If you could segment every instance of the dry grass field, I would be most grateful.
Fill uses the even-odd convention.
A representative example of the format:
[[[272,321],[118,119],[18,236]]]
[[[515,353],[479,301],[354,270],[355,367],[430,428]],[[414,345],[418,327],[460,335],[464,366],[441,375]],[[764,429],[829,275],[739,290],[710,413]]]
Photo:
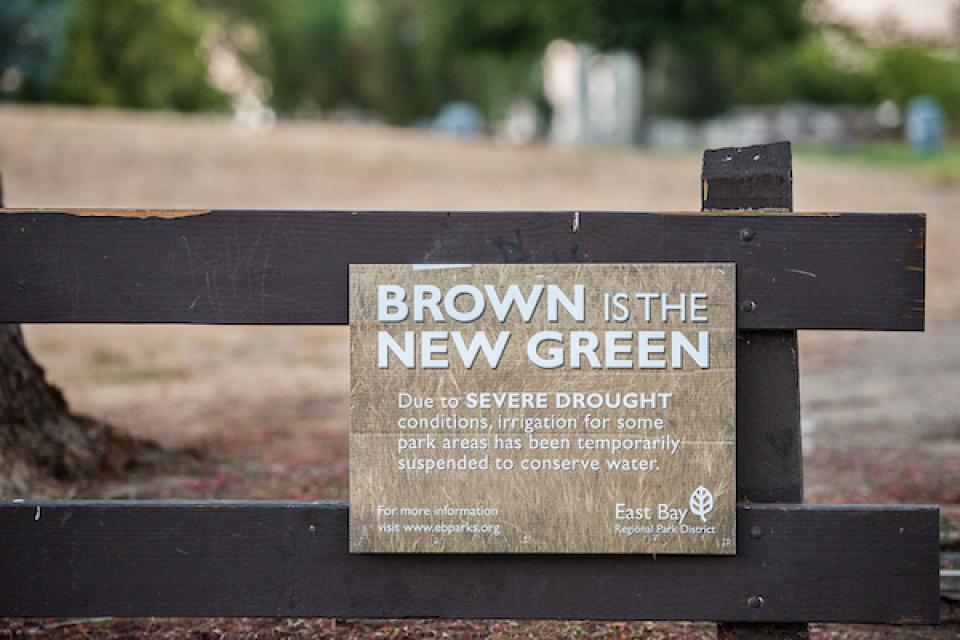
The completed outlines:
[[[540,146],[512,149],[487,140],[453,141],[422,132],[369,126],[291,122],[259,136],[237,131],[220,118],[0,107],[0,161],[7,207],[134,207],[177,208],[698,210],[700,155],[626,150],[558,150]],[[142,476],[83,491],[83,497],[138,498],[347,498],[348,341],[346,328],[303,327],[27,326],[27,343],[75,408],[171,446],[197,448],[205,454],[176,472]],[[797,210],[918,211],[928,212],[927,329],[926,334],[803,333],[801,359],[808,499],[823,502],[938,502],[954,524],[960,521],[960,368],[960,186],[927,181],[922,175],[829,162],[801,154],[794,167]],[[339,637],[543,637],[705,637],[711,625],[596,624],[459,621],[431,624],[317,620],[305,621],[55,621],[0,621],[0,638],[25,634],[52,637],[264,637],[276,634]],[[818,634],[872,637],[884,631],[868,628],[829,627]],[[953,636],[954,626],[937,630],[903,628],[898,637]]]

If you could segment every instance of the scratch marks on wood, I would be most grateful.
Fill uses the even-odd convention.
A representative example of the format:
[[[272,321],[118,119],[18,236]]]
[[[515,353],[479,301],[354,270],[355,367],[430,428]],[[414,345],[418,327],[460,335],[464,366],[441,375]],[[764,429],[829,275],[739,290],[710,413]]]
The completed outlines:
[[[503,262],[509,264],[522,263],[552,262],[557,263],[576,262],[587,257],[580,255],[580,248],[577,242],[571,240],[569,244],[548,250],[547,256],[542,257],[533,249],[528,248],[530,244],[525,244],[524,236],[520,229],[515,229],[513,238],[497,237],[494,241],[494,245],[497,249]],[[579,217],[575,222],[576,226],[575,231],[579,229]]]
[[[73,309],[75,314],[79,314],[81,310],[81,282],[80,265],[79,261],[74,260],[73,264],[74,268],[74,298]]]
[[[217,322],[225,322],[239,314],[252,321],[266,317],[271,278],[279,276],[283,268],[272,263],[272,255],[278,244],[284,245],[285,253],[297,253],[307,262],[306,253],[299,239],[290,233],[279,224],[281,216],[277,216],[268,229],[259,230],[252,234],[242,234],[238,228],[231,226],[223,236],[214,236],[204,243],[203,239],[191,241],[186,233],[179,236],[184,254],[187,273],[193,284],[195,292],[187,308],[191,311],[206,309],[213,312]]]
[[[793,273],[801,275],[812,278],[817,278],[817,275],[813,272],[799,269],[791,268],[784,268],[783,270],[786,272]]]
[[[192,251],[187,236],[182,233],[180,237],[185,247],[187,254],[188,264],[188,268],[190,273],[194,273],[194,267],[192,257]]]
[[[503,237],[497,237],[494,241],[494,245],[498,250],[502,259],[506,263],[518,263],[533,262],[533,256],[526,251],[523,238],[522,233],[519,229],[515,229],[513,238],[508,239]]]

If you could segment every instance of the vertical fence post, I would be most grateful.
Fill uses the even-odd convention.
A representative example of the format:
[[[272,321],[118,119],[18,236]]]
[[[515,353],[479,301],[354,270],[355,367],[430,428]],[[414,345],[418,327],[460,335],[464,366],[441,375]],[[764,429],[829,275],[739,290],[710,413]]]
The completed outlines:
[[[797,339],[797,331],[742,331],[737,335],[737,389],[761,388],[753,383],[756,377],[763,376],[768,389],[774,380],[773,392],[757,398],[747,393],[738,394],[737,407],[738,425],[751,425],[750,433],[737,426],[737,501],[762,502],[803,502],[803,486]],[[793,211],[792,156],[790,142],[782,142],[766,145],[708,150],[704,153],[701,181],[702,211],[734,210]],[[719,638],[743,640],[757,638],[808,638],[807,624],[763,624],[725,623],[721,621],[718,627]],[[765,241],[745,224],[739,231],[737,241],[739,250],[747,251]],[[748,291],[737,293],[742,299],[738,312],[741,316],[756,311],[757,302],[750,299]],[[754,594],[761,597],[744,603],[745,607],[762,603],[762,594]]]

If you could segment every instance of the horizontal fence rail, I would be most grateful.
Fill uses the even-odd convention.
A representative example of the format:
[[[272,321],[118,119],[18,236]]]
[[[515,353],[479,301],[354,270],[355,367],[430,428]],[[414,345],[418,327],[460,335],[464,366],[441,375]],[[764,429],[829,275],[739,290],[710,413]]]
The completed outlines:
[[[907,623],[938,621],[938,511],[937,507],[764,505],[738,506],[737,556],[561,555],[382,555],[348,554],[348,507],[340,503],[29,501],[0,503],[0,616],[307,616],[381,618],[406,617],[480,618],[653,619],[802,622],[811,621]]]
[[[347,271],[349,263],[678,262],[737,262],[739,329],[859,329],[922,330],[924,319],[924,216],[919,214],[684,214],[576,212],[518,213],[231,211],[41,211],[5,209],[0,214],[0,322],[74,322],[260,324],[346,324],[348,319]]]

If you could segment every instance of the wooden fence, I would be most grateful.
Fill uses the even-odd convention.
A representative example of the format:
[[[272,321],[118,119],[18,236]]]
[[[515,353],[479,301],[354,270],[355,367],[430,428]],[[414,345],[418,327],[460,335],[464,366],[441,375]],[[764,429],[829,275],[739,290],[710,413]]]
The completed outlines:
[[[345,618],[468,617],[715,620],[727,636],[803,634],[809,621],[929,623],[938,621],[938,508],[927,506],[837,506],[803,505],[796,329],[923,330],[925,221],[923,214],[792,213],[792,168],[789,144],[708,151],[703,158],[703,213],[540,212],[70,211],[4,210],[0,217],[0,322],[73,323],[345,324],[348,310],[347,269],[350,263],[670,262],[735,261],[738,281],[737,402],[737,552],[736,556],[558,555],[376,555],[348,553],[348,506],[342,503],[57,501],[0,502],[0,616],[321,616]]]

